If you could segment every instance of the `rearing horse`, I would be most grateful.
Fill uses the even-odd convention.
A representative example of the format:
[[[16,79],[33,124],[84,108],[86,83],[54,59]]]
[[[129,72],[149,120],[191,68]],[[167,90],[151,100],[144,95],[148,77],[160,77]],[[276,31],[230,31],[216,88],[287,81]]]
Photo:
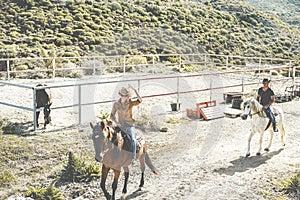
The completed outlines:
[[[250,156],[250,146],[251,140],[253,136],[255,133],[259,133],[260,135],[259,145],[259,149],[256,155],[260,155],[261,153],[260,152],[262,148],[262,141],[264,133],[266,129],[269,131],[271,136],[269,144],[264,150],[269,152],[274,134],[273,130],[272,125],[269,124],[269,119],[263,110],[263,106],[254,98],[252,97],[243,101],[242,108],[243,106],[243,112],[241,116],[242,120],[246,120],[249,115],[252,119],[252,126],[250,135],[248,141],[248,150],[246,156],[246,157]],[[278,115],[275,116],[276,122],[281,134],[281,141],[283,146],[285,146],[285,131],[284,124],[283,119],[284,121],[284,115],[282,110],[278,108],[275,109],[278,111]]]
[[[115,194],[117,187],[119,176],[120,176],[121,168],[123,168],[125,172],[124,174],[125,176],[124,186],[122,191],[123,195],[127,193],[127,186],[129,175],[129,170],[128,166],[131,164],[132,158],[132,147],[130,138],[120,132],[115,131],[113,127],[107,122],[107,121],[103,120],[95,125],[90,123],[91,128],[93,129],[93,133],[92,137],[95,150],[96,154],[95,159],[100,162],[102,160],[102,171],[101,182],[100,186],[107,200],[111,199],[115,200]],[[158,173],[151,160],[146,150],[145,143],[141,150],[139,155],[140,167],[142,174],[139,187],[143,187],[144,183],[144,179],[145,163],[146,163],[153,173],[157,175]],[[114,172],[114,178],[112,186],[112,196],[106,189],[105,184],[107,177],[108,173],[111,168]],[[101,154],[104,154],[102,159]]]

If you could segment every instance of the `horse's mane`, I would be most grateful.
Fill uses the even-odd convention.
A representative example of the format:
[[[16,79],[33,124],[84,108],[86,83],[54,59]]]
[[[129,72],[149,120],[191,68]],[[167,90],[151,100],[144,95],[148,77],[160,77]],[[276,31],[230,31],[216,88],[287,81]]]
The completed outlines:
[[[262,110],[262,105],[254,98],[252,98],[251,102],[254,106],[253,107],[254,112],[258,112]]]
[[[103,131],[104,136],[108,138],[108,139],[112,144],[113,145],[118,146],[121,139],[122,141],[123,139],[122,149],[130,152],[132,151],[132,147],[131,140],[128,136],[121,128],[117,126],[115,127],[113,126],[111,121],[107,121],[106,119],[104,120],[102,120],[100,124],[101,124],[102,131],[104,128],[105,127],[109,129],[106,134]]]

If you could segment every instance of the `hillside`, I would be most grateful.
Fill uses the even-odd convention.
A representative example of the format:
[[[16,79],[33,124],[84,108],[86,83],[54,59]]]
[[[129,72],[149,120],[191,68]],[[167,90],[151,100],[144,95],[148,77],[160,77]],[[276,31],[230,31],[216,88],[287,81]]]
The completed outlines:
[[[267,13],[278,15],[282,20],[288,23],[293,26],[298,27],[296,28],[300,29],[300,2],[297,0],[270,0],[266,1],[256,0],[246,0],[246,2],[258,9],[263,11]]]
[[[242,1],[233,0],[229,2],[221,0],[202,1],[194,2],[188,1],[156,0],[142,1],[138,0],[132,1],[124,1],[118,0],[113,2],[96,0],[75,0],[71,1],[55,0],[8,0],[0,2],[0,58],[15,57],[38,57],[52,49],[52,56],[69,56],[103,54],[109,55],[122,54],[151,53],[206,53],[232,55],[255,56],[300,59],[300,30],[292,27],[280,20],[277,16],[264,13],[255,9]]]

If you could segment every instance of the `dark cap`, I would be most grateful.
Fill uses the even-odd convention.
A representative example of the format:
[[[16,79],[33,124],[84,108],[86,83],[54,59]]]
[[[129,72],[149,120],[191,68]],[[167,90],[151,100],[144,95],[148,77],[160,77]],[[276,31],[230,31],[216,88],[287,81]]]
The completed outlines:
[[[267,78],[264,78],[262,83],[265,84],[266,83],[268,83],[272,80],[268,80]]]

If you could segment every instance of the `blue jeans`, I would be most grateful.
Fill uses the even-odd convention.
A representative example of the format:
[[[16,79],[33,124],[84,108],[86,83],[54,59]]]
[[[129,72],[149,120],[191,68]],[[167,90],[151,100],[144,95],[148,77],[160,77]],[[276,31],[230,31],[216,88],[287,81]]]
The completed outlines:
[[[273,126],[273,130],[276,131],[276,120],[273,112],[271,108],[271,106],[270,106],[266,109],[266,113],[268,117],[269,117],[271,121]]]
[[[132,143],[132,148],[133,158],[137,157],[136,156],[136,149],[137,151],[136,142],[136,131],[134,126],[125,126],[124,128],[125,130],[129,135],[131,139]]]

